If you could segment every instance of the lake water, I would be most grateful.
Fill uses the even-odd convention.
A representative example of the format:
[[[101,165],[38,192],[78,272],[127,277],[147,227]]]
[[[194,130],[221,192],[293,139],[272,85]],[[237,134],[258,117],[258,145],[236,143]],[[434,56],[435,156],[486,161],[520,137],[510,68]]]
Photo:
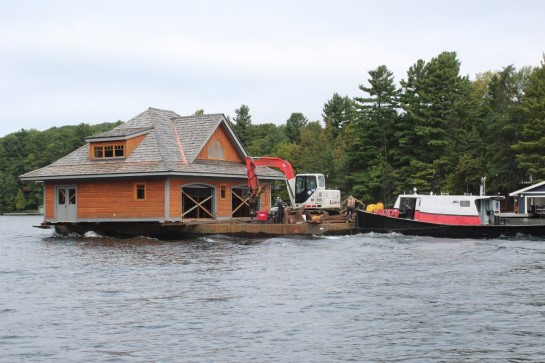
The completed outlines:
[[[30,227],[40,223],[41,217],[0,216],[0,362],[347,362],[545,362],[545,239],[454,240],[372,234],[329,238],[275,238],[255,240],[217,236],[178,241],[162,241],[145,238],[123,240],[97,236],[77,238],[55,238],[52,231]]]

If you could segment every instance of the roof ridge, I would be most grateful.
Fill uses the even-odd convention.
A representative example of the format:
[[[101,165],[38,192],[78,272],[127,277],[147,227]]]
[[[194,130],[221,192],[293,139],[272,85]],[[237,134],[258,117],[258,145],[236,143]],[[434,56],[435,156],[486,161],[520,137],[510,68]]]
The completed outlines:
[[[160,111],[164,111],[171,112],[176,114],[176,112],[172,110],[163,109],[151,107],[148,107],[148,110]],[[146,112],[145,110],[144,112]]]
[[[176,125],[172,120],[171,123],[174,133],[180,152],[181,158],[182,156],[182,160],[187,166],[188,162],[179,136]]]
[[[179,116],[175,117],[175,119],[186,118],[195,118],[199,117],[214,116],[220,116],[225,117],[225,114],[223,113],[215,113],[211,114],[195,115],[183,116]]]

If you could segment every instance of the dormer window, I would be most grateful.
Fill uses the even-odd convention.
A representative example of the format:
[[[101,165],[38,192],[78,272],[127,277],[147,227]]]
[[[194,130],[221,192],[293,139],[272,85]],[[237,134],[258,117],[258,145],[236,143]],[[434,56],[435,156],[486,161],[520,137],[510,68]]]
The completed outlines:
[[[103,158],[104,156],[104,151],[102,146],[95,146],[94,149],[94,158]]]
[[[117,157],[124,157],[124,146],[122,145],[115,145],[114,148],[114,156]]]
[[[93,157],[94,159],[117,158],[121,158],[125,156],[124,145],[120,144],[113,145],[99,145],[93,146]]]
[[[224,150],[221,141],[217,139],[216,139],[211,142],[209,146],[208,155],[210,159],[224,159]]]

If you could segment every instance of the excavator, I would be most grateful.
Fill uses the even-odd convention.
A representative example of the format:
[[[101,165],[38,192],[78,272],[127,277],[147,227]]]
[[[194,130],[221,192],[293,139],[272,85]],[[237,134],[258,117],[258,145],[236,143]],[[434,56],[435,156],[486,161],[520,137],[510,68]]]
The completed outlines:
[[[339,190],[327,190],[325,187],[325,178],[323,174],[299,174],[295,175],[292,165],[287,161],[277,157],[266,156],[255,158],[247,156],[246,163],[248,178],[248,187],[250,191],[250,200],[255,202],[263,192],[263,188],[257,176],[256,171],[257,166],[273,167],[278,169],[284,174],[291,206],[293,211],[301,210],[332,214],[330,215],[339,214],[341,209],[341,195]]]

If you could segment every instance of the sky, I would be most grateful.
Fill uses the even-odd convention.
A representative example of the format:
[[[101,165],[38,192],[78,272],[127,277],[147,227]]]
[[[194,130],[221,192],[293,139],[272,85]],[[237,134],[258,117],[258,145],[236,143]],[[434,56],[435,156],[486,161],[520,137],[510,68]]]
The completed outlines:
[[[151,107],[172,110],[183,116],[190,115],[201,109],[208,113],[221,113],[233,117],[237,108],[247,104],[254,124],[268,123],[283,124],[293,112],[301,112],[311,121],[322,120],[322,107],[336,93],[342,96],[361,97],[360,85],[368,85],[369,71],[385,64],[394,74],[396,83],[405,78],[407,70],[420,59],[427,61],[445,51],[455,51],[461,63],[461,74],[474,79],[476,74],[513,65],[517,68],[541,65],[545,49],[543,17],[545,13],[545,0],[504,1],[369,0],[271,0],[197,0],[109,1],[0,0],[0,137],[22,129],[44,130],[56,126],[126,121]]]

